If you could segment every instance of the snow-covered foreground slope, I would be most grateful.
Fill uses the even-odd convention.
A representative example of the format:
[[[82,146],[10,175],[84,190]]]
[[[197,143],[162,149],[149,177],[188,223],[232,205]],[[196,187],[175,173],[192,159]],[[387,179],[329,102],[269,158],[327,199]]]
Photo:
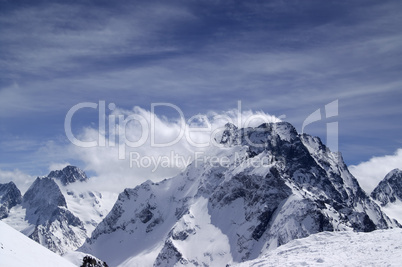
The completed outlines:
[[[11,227],[0,220],[0,266],[11,267],[25,267],[29,266],[54,267],[54,266],[61,267],[73,267],[74,265],[65,259],[47,249]]]
[[[251,266],[257,267],[258,266],[322,266],[401,266],[402,244],[402,229],[392,229],[388,230],[378,230],[373,232],[367,233],[347,231],[337,232],[324,232],[311,235],[308,237],[292,241],[274,250],[270,251],[257,259],[232,266],[242,267]]]

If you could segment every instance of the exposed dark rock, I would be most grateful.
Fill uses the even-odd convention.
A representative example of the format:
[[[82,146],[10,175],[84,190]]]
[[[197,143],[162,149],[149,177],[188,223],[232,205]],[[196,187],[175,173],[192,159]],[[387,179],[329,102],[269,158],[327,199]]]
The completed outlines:
[[[9,211],[10,209],[18,204],[20,204],[22,200],[21,192],[13,182],[10,182],[6,184],[0,184],[0,220],[4,218],[8,217]]]
[[[77,167],[73,166],[70,165],[61,170],[51,171],[47,177],[59,180],[63,185],[67,185],[73,183],[77,181],[82,182],[84,182],[88,180],[88,178],[84,171],[83,171]]]

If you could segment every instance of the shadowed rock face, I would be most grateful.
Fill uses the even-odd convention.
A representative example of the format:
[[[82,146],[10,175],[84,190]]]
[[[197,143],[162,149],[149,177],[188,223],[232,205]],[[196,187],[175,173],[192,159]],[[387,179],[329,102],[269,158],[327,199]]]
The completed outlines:
[[[85,173],[80,169],[78,167],[72,166],[66,166],[64,169],[60,170],[51,171],[47,177],[59,180],[63,185],[67,185],[73,183],[77,181],[83,182],[88,180],[88,178]]]
[[[160,247],[159,253],[154,259],[154,265],[170,266],[176,263],[199,265],[215,265],[232,261],[239,262],[255,258],[264,251],[285,244],[291,240],[322,231],[345,230],[369,231],[396,226],[364,192],[354,177],[350,174],[339,153],[333,153],[317,138],[305,134],[299,135],[290,123],[281,122],[265,124],[255,128],[240,129],[229,123],[222,135],[222,148],[213,150],[210,156],[227,157],[229,163],[225,165],[210,164],[210,162],[193,162],[182,174],[158,183],[146,182],[133,189],[127,189],[121,194],[112,210],[94,231],[92,236],[81,249],[116,265],[136,255],[142,255],[154,247]],[[107,251],[112,248],[122,251],[117,255],[101,255],[103,251]],[[255,160],[261,160],[265,163],[257,166],[251,164]],[[124,249],[123,244],[130,246],[130,251]],[[104,240],[119,240],[119,242],[104,242]],[[217,242],[222,242],[216,247],[210,247]],[[136,240],[148,240],[140,243]]]
[[[27,210],[27,217],[30,221],[30,223],[36,223],[41,224],[51,219],[56,214],[58,209],[62,208],[67,208],[66,200],[63,195],[58,186],[52,179],[46,177],[44,178],[37,178],[31,186],[24,195],[22,204]]]
[[[33,231],[27,235],[42,245],[59,254],[63,254],[68,250],[65,248],[76,248],[80,246],[85,238],[86,233],[82,222],[67,209],[66,201],[60,189],[53,179],[46,177],[42,178],[37,178],[31,186],[23,196],[22,205],[26,210],[25,219],[34,226]]]
[[[394,169],[386,175],[384,179],[378,184],[371,194],[371,197],[381,202],[381,205],[384,206],[390,203],[394,203],[397,199],[402,201],[402,171],[399,169]]]
[[[20,204],[22,200],[21,192],[13,182],[10,182],[6,184],[0,184],[0,219],[2,219],[8,217],[9,211],[10,209],[18,204]]]
[[[88,236],[87,234],[92,231],[109,209],[105,210],[103,204],[102,194],[98,192],[85,190],[83,191],[77,190],[68,186],[72,183],[77,183],[86,182],[88,178],[84,172],[78,168],[73,166],[68,166],[61,170],[53,171],[46,177],[37,178],[26,192],[23,197],[17,187],[12,183],[0,185],[0,218],[7,218],[8,222],[13,225],[24,234],[42,245],[59,254],[64,254],[65,252],[75,250],[80,247]],[[11,207],[15,209],[16,213],[8,213]],[[72,207],[67,207],[69,202]]]

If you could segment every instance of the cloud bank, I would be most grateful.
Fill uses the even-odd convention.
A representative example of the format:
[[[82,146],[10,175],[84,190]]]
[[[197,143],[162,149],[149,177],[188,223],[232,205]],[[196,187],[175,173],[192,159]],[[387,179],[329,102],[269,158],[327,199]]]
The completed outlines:
[[[25,193],[34,180],[35,177],[33,177],[17,169],[12,171],[7,171],[0,169],[0,183],[5,184],[3,183],[8,183],[11,181],[15,183],[18,188],[21,192],[23,194]]]
[[[358,180],[361,186],[367,193],[371,193],[372,191],[385,176],[392,170],[396,168],[402,169],[402,148],[400,148],[392,155],[378,156],[380,157],[373,157],[369,160],[361,163],[357,165],[352,165],[348,167],[350,171]]]
[[[158,115],[137,106],[130,110],[115,108],[107,117],[105,132],[97,127],[86,127],[75,137],[81,141],[98,143],[92,147],[84,147],[71,144],[65,148],[70,157],[83,162],[84,169],[96,174],[91,180],[92,186],[96,186],[100,190],[109,190],[120,191],[126,187],[133,187],[149,179],[156,182],[162,179],[171,177],[184,170],[187,165],[192,162],[195,157],[202,157],[206,151],[220,146],[219,142],[226,123],[230,123],[242,127],[255,127],[265,123],[281,121],[277,117],[261,112],[230,110],[218,113],[212,111],[206,114],[200,114],[184,119],[184,117],[174,119]]]
[[[0,169],[10,171],[17,169],[32,175],[46,175],[50,163],[69,163],[80,166],[82,158],[94,156],[93,160],[85,159],[87,169],[95,174],[129,175],[123,160],[115,162],[119,167],[109,169],[100,156],[108,158],[105,148],[81,151],[66,144],[63,121],[68,109],[80,102],[105,100],[116,103],[133,115],[142,113],[129,110],[134,105],[146,107],[155,102],[177,103],[188,114],[206,114],[208,110],[228,110],[240,98],[245,108],[287,115],[286,119],[300,130],[303,120],[312,112],[335,100],[339,100],[339,117],[310,126],[306,132],[325,138],[326,123],[339,121],[339,147],[347,163],[354,164],[367,160],[373,155],[391,154],[401,143],[400,134],[402,130],[401,87],[402,17],[400,13],[402,2],[394,1],[260,1],[252,0],[233,3],[228,1],[74,1],[3,1],[0,11],[0,44],[2,55],[0,62],[0,131],[1,140]],[[164,129],[165,134],[156,137],[159,142],[173,138],[178,132],[172,128]],[[88,129],[79,131],[82,138],[94,138],[99,135],[91,125]],[[81,116],[76,124],[90,125],[93,121],[91,116]],[[131,176],[153,177],[131,168]],[[192,133],[194,140],[200,142],[206,137]],[[138,141],[139,135],[128,135],[134,141]],[[166,125],[172,126],[178,122],[167,120]],[[164,176],[171,175],[167,168]],[[134,133],[136,127],[128,125]],[[182,144],[182,151],[189,148]]]

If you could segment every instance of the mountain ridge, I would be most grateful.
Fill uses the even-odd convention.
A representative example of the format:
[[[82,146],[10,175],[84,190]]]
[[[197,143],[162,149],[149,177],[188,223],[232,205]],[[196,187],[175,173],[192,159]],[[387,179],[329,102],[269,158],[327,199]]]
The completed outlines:
[[[4,221],[45,247],[61,255],[65,253],[79,248],[110,208],[104,208],[105,202],[104,196],[99,192],[85,190],[87,189],[79,190],[76,184],[88,181],[86,173],[77,167],[68,165],[61,170],[51,171],[48,176],[40,177],[36,178],[19,202],[10,209],[10,216],[5,217]]]
[[[397,200],[402,201],[402,171],[396,168],[388,173],[379,183],[376,187],[371,193],[371,197],[381,202],[381,205],[384,206],[389,203],[393,203]]]
[[[22,196],[20,191],[15,184],[12,181],[6,184],[0,184],[0,220],[6,218],[9,214],[9,210],[13,207],[21,203],[22,199]]]
[[[227,124],[221,140],[222,148],[211,148],[208,155],[227,158],[229,162],[226,166],[217,166],[207,161],[201,162],[193,161],[184,172],[172,178],[156,183],[148,181],[132,189],[125,189],[119,196],[112,210],[98,226],[80,250],[102,258],[113,265],[129,266],[139,264],[144,257],[150,260],[145,265],[167,266],[193,264],[225,264],[233,262],[240,262],[256,258],[265,251],[271,250],[292,240],[323,231],[345,230],[368,231],[398,226],[398,222],[390,220],[360,187],[356,179],[350,174],[339,153],[333,153],[317,138],[305,134],[300,135],[290,123],[281,122],[240,129]],[[260,166],[256,167],[254,162],[260,162]],[[139,243],[135,240],[149,240]],[[211,245],[219,242],[219,247]],[[125,247],[130,246],[129,252]]]
[[[64,186],[79,181],[79,182],[83,182],[88,181],[88,178],[84,171],[77,167],[75,166],[69,165],[60,170],[51,171],[47,176],[47,177],[59,180]]]

